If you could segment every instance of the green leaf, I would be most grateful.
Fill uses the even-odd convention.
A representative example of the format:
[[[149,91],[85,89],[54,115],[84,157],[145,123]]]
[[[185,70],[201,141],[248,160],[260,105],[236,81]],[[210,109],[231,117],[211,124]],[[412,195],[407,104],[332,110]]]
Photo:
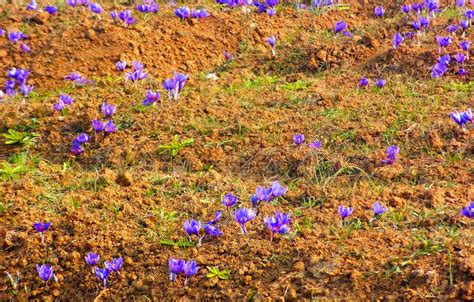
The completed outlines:
[[[218,267],[211,267],[207,266],[207,268],[209,271],[209,272],[206,276],[207,278],[211,278],[216,277],[222,280],[226,280],[229,279],[231,270],[226,270],[220,271]]]

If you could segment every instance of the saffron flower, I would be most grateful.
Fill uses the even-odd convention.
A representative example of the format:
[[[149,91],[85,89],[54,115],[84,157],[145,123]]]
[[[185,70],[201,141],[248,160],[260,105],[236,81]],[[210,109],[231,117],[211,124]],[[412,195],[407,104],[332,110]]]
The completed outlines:
[[[119,258],[113,258],[111,262],[105,261],[104,264],[106,268],[112,271],[118,272],[121,268],[123,264],[123,258],[121,257]]]
[[[118,61],[115,65],[117,70],[120,71],[124,71],[127,65],[128,64],[124,61]]]
[[[275,48],[276,44],[276,40],[275,36],[271,36],[271,37],[266,38],[266,41],[270,46],[272,50],[272,55],[275,56],[276,54],[276,50]]]
[[[144,105],[147,106],[151,105],[155,103],[160,99],[161,95],[159,92],[156,92],[148,90],[146,93],[146,96],[143,102]]]
[[[464,125],[470,121],[472,121],[472,113],[471,109],[467,109],[466,111],[462,112],[454,112],[450,113],[450,116],[453,121],[460,126],[463,131],[464,129]]]
[[[381,161],[384,164],[392,164],[397,160],[397,156],[400,150],[398,146],[394,145],[390,145],[386,150],[387,158]]]
[[[117,106],[112,105],[105,102],[104,102],[101,107],[101,110],[105,117],[110,117],[115,113]]]
[[[27,35],[22,32],[9,32],[7,36],[8,36],[9,41],[14,44],[16,44],[18,42],[27,38]]]
[[[366,77],[362,77],[359,81],[359,87],[363,88],[368,86],[369,85],[369,81]]]
[[[130,81],[134,82],[146,79],[147,77],[148,79],[148,74],[144,72],[144,71],[140,69],[141,70],[135,70],[137,71],[127,73],[126,76]]]
[[[182,20],[187,19],[190,17],[190,9],[187,7],[185,5],[174,10],[174,14]]]
[[[336,22],[334,28],[335,33],[339,33],[345,31],[347,27],[347,23],[346,23],[342,21],[338,21],[340,22]]]
[[[468,218],[474,218],[474,202],[471,202],[469,205],[462,209],[460,213],[464,216]]]
[[[313,141],[315,142],[311,142],[309,145],[310,148],[313,149],[320,149],[322,145],[320,141]]]
[[[465,2],[467,1],[463,0],[456,0],[456,7],[459,7],[460,8],[465,6]]]
[[[103,282],[104,287],[107,287],[107,279],[110,274],[110,270],[107,268],[99,269],[101,268],[95,268],[95,273],[98,278]]]
[[[58,11],[57,7],[55,6],[46,6],[45,9],[45,11],[51,15],[56,15]]]
[[[386,80],[382,79],[376,79],[375,81],[376,87],[380,88],[380,89],[384,87],[386,84]]]
[[[239,209],[234,212],[235,218],[235,219],[239,224],[241,228],[242,234],[246,234],[247,230],[245,226],[246,223],[254,219],[256,215],[256,212],[252,209],[244,208],[240,208],[242,209]]]
[[[169,79],[165,80],[163,84],[164,89],[168,91],[168,96],[170,100],[178,100],[179,96],[179,94],[182,90],[183,89],[185,84],[189,77],[189,75],[187,74],[182,74],[175,72],[174,73],[174,77]]]
[[[228,208],[226,209],[229,209],[237,203],[238,197],[233,195],[229,193],[228,193],[226,194],[225,194],[222,200],[222,204]]]
[[[186,220],[184,224],[184,228],[190,240],[191,240],[191,235],[194,235],[199,236],[199,233],[201,229],[201,222],[192,219],[190,220]]]
[[[108,120],[107,123],[104,124],[104,131],[107,133],[111,133],[116,132],[117,128],[113,121],[112,120]]]
[[[401,8],[402,12],[406,14],[409,14],[411,9],[410,7],[411,6],[407,4],[403,4]]]
[[[149,1],[147,0],[146,3],[141,4],[136,7],[137,10],[143,13],[157,13],[159,9],[159,5],[153,2],[154,1]]]
[[[184,263],[183,267],[183,271],[185,275],[185,286],[187,286],[189,281],[189,278],[193,276],[198,272],[199,268],[196,263],[195,261],[188,261]]]
[[[387,211],[387,207],[386,209],[379,201],[376,201],[373,205],[374,216],[378,216],[381,215]]]
[[[264,222],[269,230],[271,231],[271,239],[272,241],[274,235],[277,234],[284,234],[288,232],[289,228],[290,218],[288,214],[284,214],[278,211],[276,211],[275,216],[271,217],[264,218]]]
[[[34,230],[41,234],[49,229],[51,225],[51,222],[44,222],[46,223],[39,222],[35,222],[33,225]]]
[[[33,0],[26,6],[26,10],[32,11],[33,10],[37,10],[37,4],[35,0]]]
[[[83,144],[89,141],[90,140],[90,136],[86,135],[88,134],[82,133],[80,134],[76,137],[74,141],[78,143]]]
[[[31,85],[21,84],[20,87],[20,91],[22,95],[26,97],[27,96],[31,93],[34,88],[35,87]]]
[[[94,130],[94,131],[99,132],[103,131],[105,126],[103,122],[101,120],[95,119],[92,122],[92,126]]]
[[[74,100],[72,97],[67,94],[60,94],[59,100],[63,102],[66,105],[72,105],[72,104]]]
[[[273,8],[268,8],[266,12],[269,17],[272,17],[276,15],[276,10]]]
[[[66,0],[66,4],[69,6],[74,7],[78,5],[78,4],[77,0]]]
[[[277,198],[283,196],[288,190],[288,189],[280,185],[281,184],[277,181],[273,181],[270,188],[271,190],[271,195],[274,197],[272,198]]]
[[[193,8],[192,13],[192,17],[197,19],[201,19],[209,17],[210,15],[205,9],[201,9],[195,10]]]
[[[383,16],[385,12],[384,8],[381,6],[377,6],[376,8],[375,6],[374,12],[377,17],[383,17]]]
[[[226,61],[228,61],[228,62],[233,60],[234,58],[232,54],[230,52],[224,51],[223,54]]]
[[[466,59],[466,55],[465,55],[462,53],[457,53],[454,57],[454,58],[457,63],[462,65]]]
[[[394,36],[393,41],[393,46],[395,49],[399,48],[404,39],[403,35],[401,33],[397,32]]]
[[[20,49],[25,53],[29,53],[31,50],[29,46],[25,43],[20,43]]]
[[[280,0],[266,0],[267,5],[270,7],[274,7],[278,5],[279,1]]]
[[[438,44],[439,48],[439,52],[441,52],[441,49],[448,47],[451,42],[451,37],[449,36],[444,36],[446,37],[440,36],[436,36],[436,40]]]
[[[184,264],[185,264],[184,260],[179,259],[175,259],[171,257],[170,257],[169,261],[170,281],[171,281],[175,282],[178,275],[184,271]]]
[[[65,105],[63,101],[59,100],[57,103],[53,103],[53,109],[56,111],[62,111],[65,107]]]
[[[132,14],[130,10],[125,10],[118,13],[118,17],[121,21],[127,25],[131,25],[135,23],[136,19],[132,16]],[[113,18],[116,19],[115,14],[114,14]]]
[[[44,264],[40,266],[38,263],[36,266],[36,269],[40,278],[45,282],[49,281],[51,278],[52,277],[57,282],[58,280],[56,276],[53,272],[53,270],[52,266],[51,266]]]
[[[209,223],[204,225],[204,229],[207,235],[217,237],[222,236],[223,233],[220,231],[217,225],[209,224]]]
[[[222,215],[222,212],[220,211],[216,211],[212,220],[211,220],[206,224],[210,224],[217,225],[217,224],[219,221]]]
[[[91,266],[96,266],[98,263],[100,258],[99,254],[96,254],[92,252],[89,252],[85,257],[86,262]]]
[[[450,33],[453,34],[460,28],[456,25],[454,24],[450,24],[452,25],[447,26],[446,30]]]
[[[95,14],[99,14],[98,15],[102,13],[103,11],[103,9],[100,4],[96,3],[90,3],[89,6],[90,11]]]
[[[83,154],[84,149],[81,144],[77,143],[78,142],[73,142],[73,145],[70,151],[74,156],[79,156],[82,152]]]
[[[144,68],[144,64],[138,61],[133,61],[132,63],[133,69],[137,71],[139,70],[143,70]]]
[[[458,75],[462,77],[462,76],[466,76],[468,73],[468,71],[464,68],[460,68],[458,71]]]
[[[341,222],[343,223],[345,219],[351,215],[352,215],[353,211],[353,209],[352,207],[338,206],[338,211],[341,218]]]
[[[469,20],[461,20],[460,23],[460,25],[463,31],[463,37],[464,35],[464,31],[468,29],[470,25],[469,22]]]
[[[442,77],[447,71],[447,65],[443,63],[438,63],[434,65],[431,74],[432,78],[436,79]]]
[[[300,145],[304,143],[305,139],[304,135],[302,134],[297,134],[293,136],[293,140],[295,144],[299,146]]]
[[[451,58],[449,54],[446,54],[444,55],[439,58],[438,59],[438,63],[443,64],[447,66],[449,65]]]

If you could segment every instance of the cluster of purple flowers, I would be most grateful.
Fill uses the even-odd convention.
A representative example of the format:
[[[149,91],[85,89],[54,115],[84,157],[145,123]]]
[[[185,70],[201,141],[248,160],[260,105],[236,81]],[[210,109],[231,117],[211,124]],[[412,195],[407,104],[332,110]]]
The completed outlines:
[[[104,269],[97,266],[99,262],[100,256],[101,255],[90,252],[85,256],[85,260],[92,268],[96,275],[103,283],[104,287],[108,286],[107,285],[107,280],[111,272],[115,272],[119,274],[119,272],[123,265],[123,258],[121,257],[117,258],[113,258],[111,262],[107,261],[104,261]]]
[[[223,234],[218,227],[218,223],[222,214],[221,211],[216,211],[212,220],[208,221],[203,228],[200,221],[193,220],[193,219],[185,221],[183,226],[186,233],[190,241],[192,241],[192,235],[196,236],[197,240],[197,245],[201,247],[202,240],[206,235],[214,237],[218,237]],[[204,229],[205,233],[201,234],[201,229]]]
[[[470,204],[461,210],[460,214],[468,218],[474,218],[474,202],[471,202]]]
[[[144,0],[144,3],[138,5],[136,8],[139,12],[146,13],[158,13],[159,9],[159,5],[154,2],[153,0]]]
[[[467,70],[464,66],[466,61],[469,59],[469,53],[468,53],[470,46],[470,42],[466,40],[459,43],[461,51],[457,53],[453,56],[454,59],[458,65],[457,70],[457,74],[460,76],[464,76],[468,74]],[[448,70],[449,65],[451,61],[451,57],[448,53],[438,58],[438,62],[433,66],[431,74],[432,78],[436,79],[442,77]],[[448,46],[451,40],[449,36],[445,37],[441,37],[437,36],[438,44],[442,47]]]
[[[287,191],[289,189],[279,185],[281,184],[277,181],[271,183],[271,186],[267,188],[263,186],[259,187],[257,187],[255,193],[251,198],[252,203],[255,209],[256,208],[257,209],[261,202],[269,202],[276,198],[283,196]]]
[[[169,261],[170,278],[170,282],[171,281],[175,282],[177,278],[180,274],[184,274],[185,275],[185,279],[184,283],[186,287],[187,286],[189,281],[189,278],[195,275],[196,275],[199,270],[199,268],[196,263],[195,261],[185,261],[181,259],[175,259],[171,257]]]
[[[60,94],[59,101],[53,104],[53,109],[56,111],[63,111],[63,109],[68,108],[74,101],[74,99],[70,96],[67,94]]]
[[[298,146],[302,145],[303,144],[305,140],[305,136],[302,134],[297,134],[293,136],[293,142]],[[320,149],[322,144],[321,143],[320,141],[314,141],[308,144],[311,149]]]
[[[90,2],[89,5],[89,9],[92,13],[96,15],[100,18],[100,16],[99,16],[103,11],[103,9],[101,5],[97,3],[94,3]]]
[[[51,15],[56,15],[58,11],[58,8],[55,6],[45,6],[44,9],[44,11]],[[29,4],[27,4],[26,9],[27,10],[31,11],[36,10],[38,9],[38,5],[36,1],[35,0],[31,0]]]
[[[168,96],[170,100],[178,100],[179,96],[179,94],[182,90],[183,89],[186,82],[189,78],[189,74],[182,74],[178,73],[175,71],[173,77],[165,80],[163,83],[163,88],[168,92]]]
[[[146,106],[154,105],[159,100],[161,96],[160,92],[155,91],[147,90],[145,100],[144,98],[143,104]]]
[[[80,86],[91,85],[93,84],[93,81],[85,78],[80,74],[78,73],[72,72],[64,78],[67,81],[71,81],[76,85]]]
[[[350,32],[346,30],[348,26],[346,22],[342,21],[339,21],[335,23],[334,28],[334,32],[337,34],[341,34],[347,37],[351,37],[350,38],[353,36]]]
[[[450,113],[450,116],[453,121],[460,126],[463,131],[464,129],[464,125],[468,123],[469,122],[473,123],[473,115],[471,109],[467,109],[466,111],[462,112],[454,112]]]
[[[363,88],[368,87],[370,83],[369,79],[365,77],[363,77],[359,80],[358,87]],[[380,79],[375,79],[375,86],[380,89],[384,87],[386,84],[386,80],[379,78]]]
[[[66,4],[69,6],[73,7],[80,6],[89,6],[90,2],[90,0],[66,0]]]
[[[268,229],[270,230],[271,234],[271,241],[272,241],[275,234],[285,234],[290,231],[289,230],[289,225],[291,220],[289,215],[288,214],[284,214],[278,211],[276,211],[275,216],[271,217],[264,218],[264,221]]]
[[[19,45],[20,50],[24,52],[25,53],[29,53],[31,49],[30,48],[26,43],[20,41],[26,40],[28,37],[27,35],[20,31],[14,32],[16,31],[10,31],[7,36],[10,42],[14,45],[18,43],[18,42],[22,42]],[[0,29],[0,36],[3,36],[5,32],[3,29]]]
[[[106,133],[112,133],[116,131],[117,129],[112,119],[112,117],[116,110],[117,106],[112,105],[105,102],[101,105],[101,110],[104,116],[107,120],[108,121],[104,122],[98,119],[94,119],[92,122],[92,126],[93,130],[97,133],[104,131]]]
[[[201,19],[209,17],[211,15],[204,9],[194,9],[190,10],[189,7],[183,6],[174,10],[174,14],[181,19],[188,19],[190,18]]]
[[[7,71],[7,77],[8,79],[5,84],[3,88],[7,96],[14,96],[18,93],[18,89],[21,94],[26,97],[30,94],[34,87],[34,86],[27,84],[29,74],[29,70],[17,68],[13,68]],[[2,90],[0,90],[0,99],[2,99],[4,94]]]
[[[345,219],[352,215],[354,209],[352,207],[338,206],[338,212],[340,216],[342,224],[343,222],[344,224]],[[379,201],[376,201],[373,205],[372,209],[374,213],[374,218],[378,218],[379,217],[387,211],[387,208],[382,205]]]
[[[129,26],[135,23],[136,21],[136,19],[132,16],[132,12],[128,9],[120,12],[115,11],[111,11],[110,14],[111,18],[115,21],[118,19],[120,19],[125,25]]]
[[[90,139],[90,138],[91,137],[84,133],[80,133],[73,141],[73,145],[70,151],[74,156],[77,156],[81,154],[84,150],[83,145],[87,143]]]
[[[126,78],[131,81],[134,82],[140,81],[146,79],[149,75],[145,72],[144,71],[144,66],[141,62],[135,61],[132,64],[134,71],[129,72],[126,74]],[[121,70],[120,69],[118,64],[120,63],[126,65],[122,68],[125,69],[127,63],[123,62],[119,62],[116,64],[117,69]]]

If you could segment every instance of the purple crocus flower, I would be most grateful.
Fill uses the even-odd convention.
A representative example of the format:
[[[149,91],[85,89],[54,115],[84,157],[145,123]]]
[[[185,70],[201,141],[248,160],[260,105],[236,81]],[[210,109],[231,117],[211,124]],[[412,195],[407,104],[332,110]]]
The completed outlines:
[[[453,24],[452,24],[448,26],[447,26],[446,30],[450,33],[453,34],[460,29],[459,28],[457,25]]]
[[[273,238],[274,234],[284,234],[288,232],[289,230],[290,217],[288,214],[284,214],[278,211],[276,211],[275,216],[271,217],[264,218],[264,222],[268,228],[271,232],[271,241]]]
[[[115,113],[117,106],[112,105],[105,102],[104,102],[101,107],[101,110],[105,117],[110,117]]]
[[[453,121],[460,126],[463,131],[464,129],[464,124],[465,124],[470,121],[472,121],[472,113],[471,109],[467,109],[466,111],[462,112],[454,112],[450,113],[450,116]]]
[[[66,79],[64,80],[75,81],[82,79],[82,76],[78,73],[72,72],[64,78]]]
[[[140,69],[141,70],[135,70],[137,71],[127,73],[126,76],[130,81],[134,82],[146,79],[147,77],[148,79],[148,74],[144,72],[144,71]]]
[[[425,17],[419,17],[418,21],[419,21],[421,27],[425,29],[426,30],[429,26],[429,18]]]
[[[223,54],[226,61],[228,61],[228,62],[233,60],[234,58],[232,54],[230,52],[224,51]]]
[[[217,225],[217,224],[219,221],[222,215],[222,212],[220,211],[216,211],[212,220],[211,220],[206,224],[210,224]]]
[[[71,154],[75,155],[73,156],[78,156],[83,153],[84,149],[79,143],[75,142],[73,142],[73,145],[71,149],[70,150]]]
[[[94,130],[94,131],[99,132],[103,131],[105,126],[103,122],[101,120],[95,119],[92,122],[92,126]]]
[[[3,37],[5,34],[5,30],[1,28],[0,29],[0,37]]]
[[[124,10],[118,14],[118,16],[122,21],[124,23],[127,25],[131,25],[135,23],[136,19],[132,16],[132,14],[130,10]]]
[[[341,218],[341,221],[344,222],[344,221],[348,216],[352,215],[353,211],[353,209],[352,207],[338,206],[338,211]]]
[[[147,106],[148,106],[155,103],[160,99],[161,95],[159,92],[156,92],[148,90],[146,94],[146,96],[143,102],[144,105]]]
[[[190,17],[190,13],[191,13],[189,8],[184,6],[183,6],[174,10],[174,14],[182,20],[187,19]]]
[[[272,17],[276,15],[276,10],[273,8],[268,8],[266,12],[269,17]]]
[[[460,41],[459,46],[460,46],[462,50],[467,51],[468,51],[471,45],[470,41],[466,40],[461,42]]]
[[[20,91],[22,95],[26,97],[27,96],[31,93],[34,88],[35,87],[31,85],[21,84],[20,87]]]
[[[376,201],[373,205],[373,207],[374,215],[377,216],[381,215],[387,211],[387,207],[386,209],[379,201]]]
[[[432,72],[431,74],[432,78],[436,79],[442,77],[447,71],[447,65],[442,63],[438,63],[433,66]]]
[[[470,20],[470,19],[474,18],[474,10],[467,10],[465,13],[465,17]]]
[[[53,109],[56,111],[62,111],[65,107],[65,105],[63,101],[59,100],[58,102],[53,104]]]
[[[464,76],[468,75],[468,71],[464,68],[460,68],[458,71],[458,75],[462,77],[463,76]]]
[[[280,0],[266,0],[266,4],[271,7],[274,7],[278,5],[279,1]]]
[[[347,27],[347,23],[344,22],[344,21],[340,21],[335,23],[334,28],[335,33],[339,33],[345,31],[345,30]]]
[[[412,22],[411,25],[411,26],[414,30],[419,31],[421,28],[422,27],[420,22],[417,20],[416,20]]]
[[[41,241],[42,242],[44,242],[44,232],[48,230],[50,228],[51,224],[51,222],[46,222],[44,223],[40,222],[36,222],[33,224],[33,228],[34,228],[36,232],[40,233]]]
[[[369,81],[366,77],[362,77],[359,81],[359,87],[363,88],[368,86],[369,85]]]
[[[123,264],[123,258],[121,257],[119,258],[113,258],[111,262],[105,261],[104,264],[106,268],[112,271],[117,272],[120,270]]]
[[[406,14],[409,14],[411,9],[410,7],[411,6],[407,4],[403,4],[401,8],[402,12]]]
[[[127,65],[128,64],[124,61],[118,61],[115,65],[117,70],[120,71],[124,71]]]
[[[101,268],[95,268],[95,273],[98,278],[103,282],[104,287],[108,286],[107,285],[107,279],[110,274],[110,270],[107,268],[99,269]]]
[[[295,144],[299,146],[300,145],[304,143],[305,139],[304,135],[302,134],[297,134],[293,136],[293,140]]]
[[[164,89],[168,91],[168,95],[169,99],[172,99],[177,100],[178,98],[178,87],[176,80],[173,78],[169,78],[171,79],[166,79],[163,83],[163,85]]]
[[[256,212],[252,209],[244,208],[240,208],[242,209],[239,209],[234,212],[235,220],[240,224],[242,233],[246,235],[247,231],[245,225],[248,222],[254,219],[256,215]]]
[[[394,145],[390,145],[386,150],[387,156],[387,158],[381,161],[384,164],[393,164],[397,159],[397,154],[398,154],[400,150],[398,146]]]
[[[201,9],[195,10],[193,8],[192,13],[192,17],[195,18],[200,19],[209,17],[210,15],[205,9]]]
[[[141,62],[137,61],[133,61],[132,64],[133,69],[137,71],[145,69],[144,68],[144,64]]]
[[[186,277],[185,280],[185,286],[187,286],[189,278],[193,276],[198,272],[199,268],[196,263],[195,261],[188,261],[184,263],[183,267],[183,271]]]
[[[443,64],[447,66],[449,65],[451,58],[449,54],[446,54],[444,55],[439,58],[438,59],[438,63]]]
[[[76,142],[82,144],[86,143],[90,140],[90,136],[86,135],[88,134],[82,133],[78,135],[75,139]]]
[[[276,39],[275,36],[271,36],[271,37],[266,38],[266,41],[270,46],[272,50],[272,55],[274,56],[276,55],[276,51],[275,47],[276,43]]]
[[[60,94],[59,100],[63,102],[63,103],[67,105],[71,105],[74,101],[74,99],[70,96],[67,94]]]
[[[174,76],[174,77],[177,83],[178,92],[182,91],[186,82],[189,78],[189,76],[188,74],[184,74],[178,73],[175,71],[173,72]]]
[[[401,33],[397,32],[394,36],[393,41],[393,46],[395,49],[399,48],[404,39],[403,35]]]
[[[184,264],[185,264],[184,260],[179,259],[175,259],[171,257],[170,257],[169,261],[170,281],[171,281],[175,282],[178,275],[184,271]]]
[[[111,11],[109,14],[111,18],[115,21],[119,16],[119,13],[118,12],[114,10],[115,11]]]
[[[66,0],[66,4],[69,6],[74,7],[78,5],[78,1],[76,0]]]
[[[469,25],[469,20],[461,20],[460,23],[461,29],[462,27],[463,32],[469,28],[470,24]],[[463,34],[464,36],[464,33]]]
[[[288,190],[288,188],[286,188],[280,185],[281,184],[277,181],[273,181],[270,188],[271,192],[271,194],[273,198],[277,198],[283,196]]]
[[[462,53],[457,53],[454,57],[454,58],[457,63],[462,65],[466,59],[466,55],[465,55]]]
[[[51,15],[56,15],[58,11],[57,7],[55,6],[46,6],[45,9],[45,11]]]
[[[44,264],[40,266],[38,263],[36,266],[36,269],[40,278],[45,282],[49,281],[51,278],[52,277],[57,283],[57,278],[55,274],[54,275],[53,270],[52,266],[51,266]]]
[[[104,124],[104,131],[107,133],[111,133],[116,132],[117,128],[113,121],[111,119],[107,121],[108,122]]]
[[[375,81],[376,87],[380,88],[380,89],[384,87],[386,84],[386,80],[382,79],[376,79]]]
[[[37,8],[37,4],[35,0],[33,0],[26,6],[26,10],[32,11],[33,10],[37,10],[38,6]]]
[[[96,266],[98,263],[100,258],[99,254],[96,254],[92,252],[89,252],[85,257],[86,262],[91,266]]]
[[[257,187],[256,190],[255,195],[258,201],[265,201],[263,202],[269,201],[273,199],[272,190],[271,188],[261,187]]]
[[[25,53],[29,53],[31,50],[29,46],[25,43],[20,43],[20,49]]]
[[[464,216],[468,218],[474,218],[474,202],[471,202],[469,205],[462,209],[460,213]]]
[[[238,197],[233,195],[229,193],[225,194],[222,200],[222,204],[228,208],[229,209],[237,203]]]
[[[465,6],[465,2],[467,1],[463,0],[456,0],[456,6],[459,7],[463,7]]]
[[[222,236],[223,233],[220,231],[217,225],[209,224],[209,223],[204,225],[204,229],[207,235],[217,237]]]
[[[96,14],[101,14],[103,11],[103,9],[100,4],[96,3],[90,3],[89,6],[90,11]]]
[[[377,17],[383,17],[383,16],[385,12],[384,8],[381,6],[377,6],[376,8],[375,6],[374,13]]]
[[[311,142],[309,145],[310,148],[313,149],[320,149],[322,145],[320,141],[313,141],[315,142]]]
[[[192,235],[194,235],[199,238],[200,237],[199,234],[202,227],[200,221],[197,221],[192,219],[190,220],[186,220],[183,225],[186,232],[190,241],[192,241]]]
[[[443,37],[444,36],[436,36],[436,40],[438,44],[439,48],[439,52],[441,52],[441,49],[444,48],[448,47],[451,42],[451,37],[447,36]]]
[[[27,35],[21,32],[9,32],[8,34],[8,38],[11,43],[16,44],[18,42],[27,38]]]
[[[83,6],[88,6],[90,4],[90,0],[78,0],[79,4]]]

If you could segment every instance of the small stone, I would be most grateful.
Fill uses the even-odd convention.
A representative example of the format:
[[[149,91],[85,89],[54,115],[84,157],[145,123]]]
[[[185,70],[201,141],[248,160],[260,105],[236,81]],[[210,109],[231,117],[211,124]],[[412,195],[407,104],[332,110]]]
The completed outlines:
[[[132,174],[128,171],[126,171],[126,172],[118,174],[115,182],[121,186],[126,187],[132,185],[133,181]]]
[[[305,266],[304,262],[300,261],[296,262],[294,265],[294,269],[299,272],[304,272],[305,270]]]

